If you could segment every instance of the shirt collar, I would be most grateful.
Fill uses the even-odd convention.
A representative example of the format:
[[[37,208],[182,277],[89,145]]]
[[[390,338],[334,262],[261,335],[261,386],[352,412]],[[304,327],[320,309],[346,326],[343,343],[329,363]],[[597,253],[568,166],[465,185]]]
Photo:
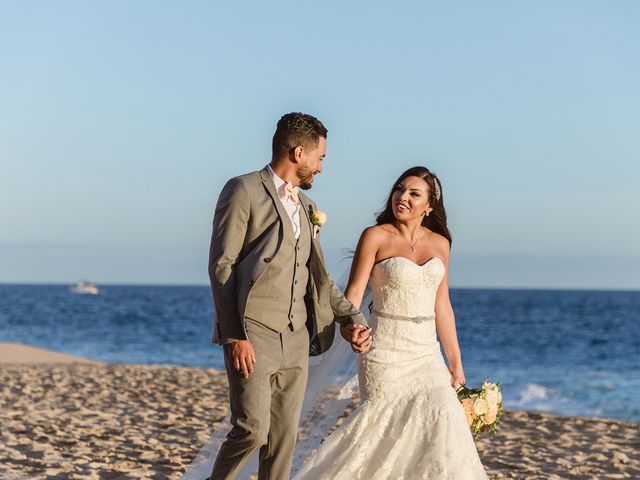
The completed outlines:
[[[274,183],[277,193],[280,198],[286,198],[285,190],[286,182],[280,177],[275,173],[270,164],[268,164],[267,169]]]
[[[267,164],[267,169],[270,175],[271,176],[277,191],[280,192],[281,187],[286,183],[286,182],[277,175],[272,168],[270,164]]]

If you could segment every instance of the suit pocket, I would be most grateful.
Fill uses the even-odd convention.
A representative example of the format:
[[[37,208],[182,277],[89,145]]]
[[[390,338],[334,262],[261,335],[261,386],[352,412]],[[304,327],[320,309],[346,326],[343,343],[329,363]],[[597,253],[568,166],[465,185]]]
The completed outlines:
[[[253,288],[251,293],[252,297],[257,298],[264,300],[276,300],[277,298],[270,290],[271,272],[272,266],[268,265],[262,272],[256,284]]]

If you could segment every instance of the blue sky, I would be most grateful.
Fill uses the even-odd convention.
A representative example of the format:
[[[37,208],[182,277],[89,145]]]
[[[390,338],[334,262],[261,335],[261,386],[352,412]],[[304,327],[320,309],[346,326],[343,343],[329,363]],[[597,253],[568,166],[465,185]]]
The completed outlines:
[[[407,167],[423,164],[440,174],[454,238],[451,286],[562,288],[640,288],[639,158],[640,6],[637,2],[538,1],[534,2],[297,2],[222,4],[215,2],[24,2],[0,2],[0,282],[74,282],[82,277],[105,283],[207,283],[206,264],[213,205],[226,178],[263,167],[270,159],[270,138],[281,113],[301,110],[318,116],[329,129],[327,158],[310,196],[330,215],[322,236],[331,271],[337,276],[347,268],[341,249],[355,246],[361,229],[371,224],[394,179]]]

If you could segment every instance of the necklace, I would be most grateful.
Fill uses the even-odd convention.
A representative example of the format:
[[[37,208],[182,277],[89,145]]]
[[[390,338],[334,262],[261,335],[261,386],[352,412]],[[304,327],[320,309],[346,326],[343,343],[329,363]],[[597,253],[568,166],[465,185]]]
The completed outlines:
[[[412,245],[408,240],[407,241],[403,235],[402,235],[397,227],[395,227],[397,231],[400,236],[408,245],[413,253],[417,252],[416,251],[415,247],[419,239],[416,235],[416,238]]]

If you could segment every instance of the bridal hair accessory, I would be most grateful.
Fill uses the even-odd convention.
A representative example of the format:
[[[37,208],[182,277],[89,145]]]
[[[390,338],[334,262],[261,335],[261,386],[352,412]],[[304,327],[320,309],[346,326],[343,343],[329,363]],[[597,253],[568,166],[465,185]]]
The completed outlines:
[[[313,231],[313,238],[317,238],[316,237],[320,229],[327,221],[327,217],[326,213],[320,210],[315,209],[309,204],[309,217],[311,221],[314,226]]]
[[[495,432],[500,422],[503,411],[502,404],[501,383],[491,383],[485,380],[481,388],[471,389],[466,387],[466,385],[460,385],[456,390],[458,398],[461,403],[469,426],[472,430],[476,437],[483,432],[491,431]]]
[[[434,184],[435,188],[435,194],[436,200],[438,200],[439,202],[441,195],[441,190],[439,185],[439,181],[435,175],[433,175]]]

